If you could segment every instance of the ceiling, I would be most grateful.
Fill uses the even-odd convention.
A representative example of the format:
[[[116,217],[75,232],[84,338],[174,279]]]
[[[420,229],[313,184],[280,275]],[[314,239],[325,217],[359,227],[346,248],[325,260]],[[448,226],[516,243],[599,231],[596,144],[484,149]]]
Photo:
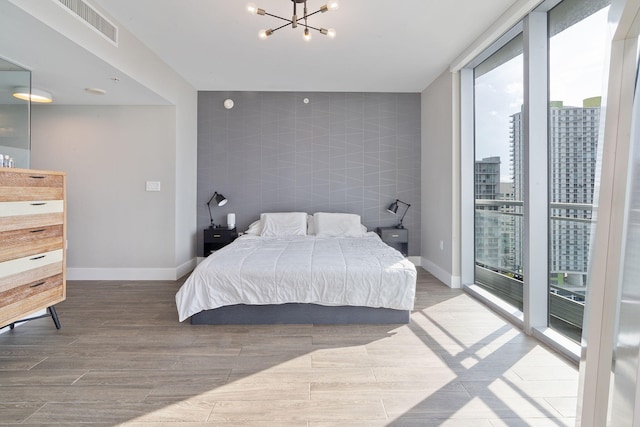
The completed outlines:
[[[309,25],[336,29],[337,37],[333,40],[314,31],[310,42],[302,40],[302,29],[283,28],[264,41],[257,38],[258,30],[276,27],[282,21],[266,16],[252,15],[246,12],[246,2],[237,0],[84,0],[103,10],[114,23],[129,30],[197,90],[399,92],[420,92],[448,67],[450,63],[517,0],[465,0],[447,1],[425,0],[342,0],[337,11],[314,15],[309,20]],[[0,0],[0,56],[17,62],[32,70],[34,84],[55,94],[57,104],[163,104],[165,100],[125,77],[116,82],[111,78],[120,76],[119,71],[36,20],[6,0]],[[285,17],[292,14],[292,2],[288,0],[251,0],[268,12]],[[39,38],[39,46],[21,46],[20,36],[8,41],[6,35],[26,32]],[[96,86],[107,89],[109,97],[86,94],[83,88]],[[324,0],[309,0],[309,11],[314,11],[324,4]],[[60,61],[61,57],[79,59],[75,61]]]

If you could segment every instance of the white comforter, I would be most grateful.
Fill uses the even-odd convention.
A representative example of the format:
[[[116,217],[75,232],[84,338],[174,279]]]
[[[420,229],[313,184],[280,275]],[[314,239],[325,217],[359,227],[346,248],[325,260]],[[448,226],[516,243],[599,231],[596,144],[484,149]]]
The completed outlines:
[[[262,237],[246,235],[239,238],[231,244],[214,253],[200,263],[175,296],[180,322],[203,310],[212,309],[227,305],[242,304],[261,305],[265,304],[306,303],[335,306],[340,305],[382,307],[409,311],[413,308],[417,273],[414,265],[402,256],[399,252],[383,243],[375,233],[369,232],[363,237],[331,237],[295,236],[287,238]]]

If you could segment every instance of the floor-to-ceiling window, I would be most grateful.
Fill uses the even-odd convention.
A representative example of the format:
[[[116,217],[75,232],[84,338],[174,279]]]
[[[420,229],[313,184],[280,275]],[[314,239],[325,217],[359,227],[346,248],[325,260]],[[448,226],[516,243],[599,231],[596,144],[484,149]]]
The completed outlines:
[[[549,52],[549,88],[550,100],[549,123],[549,205],[549,325],[575,341],[579,341],[581,336],[589,259],[597,156],[601,105],[607,36],[607,0],[583,1],[565,0],[548,12]]]
[[[475,204],[475,269],[476,283],[516,308],[522,310],[523,295],[522,288],[522,223],[523,219],[522,200],[522,156],[517,142],[521,137],[521,111],[523,100],[523,40],[521,32],[473,69],[475,100],[475,157],[474,182]]]
[[[606,57],[608,0],[549,0],[544,2],[507,33],[462,69],[463,160],[465,150],[473,150],[474,168],[473,181],[463,172],[464,189],[473,186],[474,208],[473,221],[462,213],[463,228],[473,222],[474,258],[463,254],[463,263],[474,263],[472,292],[487,292],[500,299],[501,311],[513,316],[528,331],[542,331],[550,328],[578,343],[581,333],[590,249],[594,192],[598,181],[596,164],[600,129],[600,106]],[[466,122],[473,121],[471,138],[464,137]],[[468,283],[469,276],[463,268],[463,283]],[[504,301],[516,310],[504,309]],[[471,168],[469,160],[462,168]],[[578,344],[572,344],[573,355]]]

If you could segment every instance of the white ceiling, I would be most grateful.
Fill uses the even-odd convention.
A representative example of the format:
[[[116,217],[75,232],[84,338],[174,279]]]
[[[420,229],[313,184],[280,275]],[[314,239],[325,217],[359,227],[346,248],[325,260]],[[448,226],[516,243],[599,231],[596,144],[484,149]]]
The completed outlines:
[[[257,39],[258,30],[277,26],[281,21],[271,17],[247,14],[244,0],[86,0],[102,9],[119,26],[124,26],[198,90],[395,92],[420,92],[447,68],[449,64],[516,0],[398,0],[342,0],[338,11],[315,15],[308,20],[310,25],[336,29],[337,36],[334,40],[313,31],[311,42],[302,41],[302,29],[283,28],[266,40]],[[17,61],[33,70],[33,83],[55,93],[57,103],[69,104],[104,103],[106,99],[84,93],[83,87],[94,86],[122,92],[122,96],[109,96],[109,103],[167,103],[163,99],[126,79],[114,84],[109,78],[118,75],[118,71],[44,26],[4,0],[0,1],[0,56]],[[20,39],[7,42],[6,37],[12,30],[23,33],[25,24],[30,32],[36,32],[41,44],[36,58],[31,46],[31,53],[20,53]],[[286,16],[292,14],[292,2],[288,0],[252,0],[260,7],[275,15]],[[310,13],[324,4],[324,0],[309,0]],[[83,59],[69,64],[55,59],[69,56]]]

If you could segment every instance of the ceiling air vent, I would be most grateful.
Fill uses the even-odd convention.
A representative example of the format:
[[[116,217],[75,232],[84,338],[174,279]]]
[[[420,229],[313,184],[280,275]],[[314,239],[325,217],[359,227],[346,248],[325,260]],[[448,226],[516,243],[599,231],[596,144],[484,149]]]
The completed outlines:
[[[84,0],[56,0],[62,5],[92,28],[112,42],[117,45],[118,43],[118,28]]]

